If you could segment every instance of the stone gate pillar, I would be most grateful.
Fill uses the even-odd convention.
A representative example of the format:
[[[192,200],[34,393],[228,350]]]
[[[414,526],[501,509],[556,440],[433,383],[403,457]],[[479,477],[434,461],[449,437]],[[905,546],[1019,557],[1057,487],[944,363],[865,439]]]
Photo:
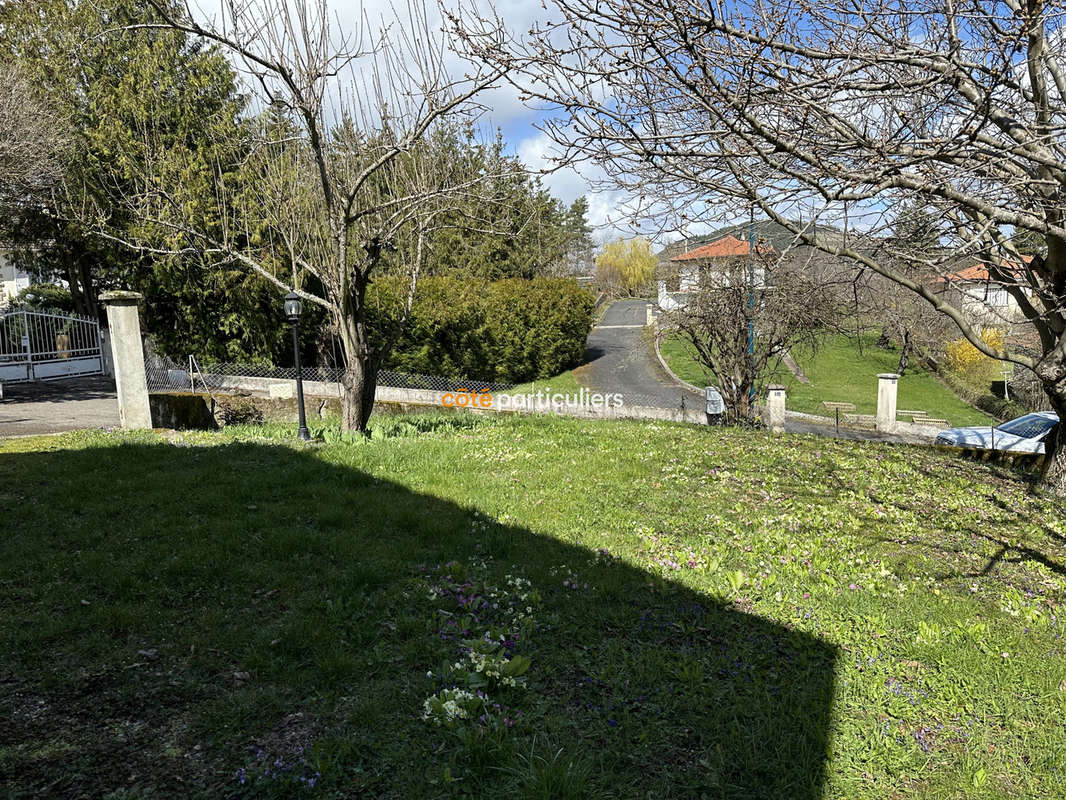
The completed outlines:
[[[114,291],[101,294],[100,299],[106,306],[121,424],[124,429],[148,429],[152,427],[139,318],[138,303],[142,298],[141,294],[128,291]]]
[[[785,429],[786,391],[785,386],[776,384],[768,386],[768,392],[766,408],[766,426],[773,432],[782,433]]]
[[[893,373],[878,374],[878,388],[876,422],[876,430],[892,434],[896,429],[897,393],[897,382],[900,375]]]

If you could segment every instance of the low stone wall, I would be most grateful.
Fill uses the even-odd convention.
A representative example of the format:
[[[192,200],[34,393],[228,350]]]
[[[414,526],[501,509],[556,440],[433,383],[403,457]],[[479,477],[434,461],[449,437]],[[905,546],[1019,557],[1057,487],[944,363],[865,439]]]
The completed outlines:
[[[496,394],[497,402],[486,408],[468,408],[472,411],[504,413],[550,413],[581,418],[600,419],[632,418],[687,422],[697,424],[706,424],[706,416],[702,408],[680,409],[666,409],[642,406],[599,407],[581,406],[554,406],[543,404],[535,408],[523,408],[512,405],[504,407]],[[208,375],[211,384],[225,391],[247,393],[279,400],[289,400],[295,397],[295,380],[237,376]],[[432,390],[379,386],[375,393],[375,403],[406,409],[429,408],[445,408],[445,397],[456,393]],[[313,381],[303,381],[305,399],[339,399],[341,395],[340,383]],[[308,413],[311,414],[311,405],[308,401]]]
[[[269,397],[288,398],[295,397],[296,380],[244,376],[210,375],[204,376],[209,378],[212,389],[217,388],[219,393],[232,392],[247,392],[259,394]],[[341,387],[339,383],[318,381],[303,381],[305,396],[340,398],[341,394]]]
[[[298,416],[294,381],[265,378],[217,378],[211,382],[216,388],[213,397],[204,393],[167,392],[151,394],[153,425],[175,429],[217,427],[219,420],[219,407],[226,399],[238,397],[255,404],[267,421],[296,421]],[[641,419],[706,424],[706,415],[701,408],[672,409],[641,406],[575,405],[535,403],[531,406],[520,404],[513,395],[494,394],[492,404],[484,407],[457,407],[455,392],[389,387],[378,387],[375,394],[375,407],[383,411],[410,412],[430,409],[489,413],[550,414],[587,419]],[[306,415],[310,418],[331,416],[340,414],[340,384],[308,381],[304,383]]]
[[[232,395],[215,392],[213,396],[205,393],[183,392],[157,392],[149,394],[149,402],[152,418],[152,425],[157,428],[210,430],[218,428],[223,422],[226,404],[239,401],[252,404],[266,421],[295,422],[299,419],[296,398],[266,397],[255,395]],[[340,415],[340,398],[305,397],[305,411],[309,419]]]
[[[207,395],[188,393],[172,392],[168,393],[150,393],[148,397],[152,428],[213,430],[219,427],[214,415],[215,407],[214,401]]]

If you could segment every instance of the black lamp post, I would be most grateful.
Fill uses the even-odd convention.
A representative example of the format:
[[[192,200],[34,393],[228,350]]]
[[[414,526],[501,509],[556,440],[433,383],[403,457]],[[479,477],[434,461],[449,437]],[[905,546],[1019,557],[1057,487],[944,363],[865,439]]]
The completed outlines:
[[[299,427],[297,435],[300,440],[307,441],[311,439],[306,423],[299,348],[298,325],[302,310],[302,300],[295,292],[289,292],[284,299],[284,309],[286,317],[292,326],[297,395]]]

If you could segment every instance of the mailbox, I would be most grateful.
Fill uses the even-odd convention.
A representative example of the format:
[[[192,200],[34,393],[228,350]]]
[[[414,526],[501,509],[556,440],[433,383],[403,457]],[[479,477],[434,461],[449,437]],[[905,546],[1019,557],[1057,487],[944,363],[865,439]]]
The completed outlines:
[[[708,420],[708,424],[719,424],[725,409],[723,398],[716,388],[708,386],[705,390],[706,396],[706,412]]]

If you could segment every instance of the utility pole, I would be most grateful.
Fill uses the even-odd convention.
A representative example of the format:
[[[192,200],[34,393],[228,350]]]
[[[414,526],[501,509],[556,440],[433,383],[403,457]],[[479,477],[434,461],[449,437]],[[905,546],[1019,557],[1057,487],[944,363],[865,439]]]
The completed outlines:
[[[754,229],[754,207],[753,203],[750,207],[749,230],[748,286],[749,290],[748,304],[749,308],[748,329],[747,334],[749,361],[752,378],[749,394],[749,403],[753,405],[755,397],[754,354],[754,314],[755,302],[754,269],[755,234]]]

